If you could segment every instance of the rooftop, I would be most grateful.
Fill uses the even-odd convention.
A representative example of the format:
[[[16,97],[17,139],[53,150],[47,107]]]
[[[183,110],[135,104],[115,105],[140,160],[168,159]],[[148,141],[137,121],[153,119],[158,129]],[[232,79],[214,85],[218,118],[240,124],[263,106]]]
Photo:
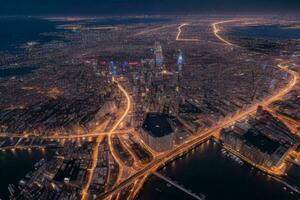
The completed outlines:
[[[250,130],[244,135],[244,137],[249,145],[255,146],[257,148],[261,151],[265,153],[271,154],[275,152],[276,150],[280,145],[278,142],[272,140],[265,136],[261,134],[257,134]]]
[[[173,131],[168,119],[167,115],[158,113],[148,113],[145,120],[143,124],[143,129],[155,137],[162,137],[169,134]]]

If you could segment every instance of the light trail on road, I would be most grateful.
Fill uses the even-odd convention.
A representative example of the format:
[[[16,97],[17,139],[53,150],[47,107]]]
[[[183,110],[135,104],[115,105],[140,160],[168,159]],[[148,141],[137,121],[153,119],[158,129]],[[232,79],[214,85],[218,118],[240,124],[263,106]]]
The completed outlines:
[[[170,27],[177,26],[173,24],[171,25],[167,25],[154,28],[141,31],[141,32],[135,34],[134,36],[146,35],[147,34],[161,30],[168,28],[172,28]]]
[[[145,175],[155,171],[161,166],[185,152],[199,143],[207,139],[212,136],[215,132],[219,132],[222,128],[228,126],[237,121],[244,118],[253,113],[254,113],[259,105],[266,105],[275,100],[280,98],[288,93],[296,83],[294,76],[291,80],[287,87],[280,91],[273,97],[266,99],[259,103],[253,105],[246,110],[236,115],[229,119],[220,122],[210,129],[202,133],[198,133],[193,137],[189,139],[175,149],[162,155],[157,158],[144,168],[129,178],[124,181],[115,188],[105,194],[105,197],[115,194],[117,192],[119,192],[135,180]]]
[[[94,174],[95,169],[97,165],[98,159],[99,146],[101,141],[101,136],[99,136],[96,141],[96,143],[93,149],[92,156],[92,166],[88,174],[88,179],[87,183],[83,189],[82,194],[82,200],[87,200],[88,198],[88,191],[91,184],[92,179]],[[114,158],[116,155],[112,152],[114,152],[111,142],[111,136],[112,134],[119,125],[125,118],[127,116],[131,106],[131,101],[129,95],[125,89],[118,83],[117,84],[117,85],[120,91],[124,94],[126,98],[127,104],[126,108],[124,112],[111,129],[108,133],[108,135],[109,147]],[[122,166],[118,163],[119,165],[120,170]],[[121,174],[120,171],[119,174]]]
[[[275,110],[274,110],[271,108],[267,108],[264,110],[266,110],[274,116],[281,121],[295,134],[299,136],[299,132],[300,122],[283,114],[280,113]]]
[[[299,80],[299,73],[288,68],[288,64],[292,62],[290,61],[283,61],[276,65],[279,69],[291,75],[291,79],[287,85],[282,89],[280,89],[274,92],[274,95],[262,102],[261,103],[260,105],[264,107],[269,111],[271,110],[267,107],[270,105],[274,102],[279,101],[277,100],[282,100],[283,97],[293,90],[294,87],[298,84]],[[272,175],[278,175],[280,176],[284,174],[284,169],[283,164],[275,168],[274,167],[270,169],[267,168],[261,165],[256,164],[246,157],[232,149],[228,148],[230,151],[239,157],[243,160],[258,168],[263,171]],[[217,27],[217,25],[235,21],[238,21],[236,20],[226,20],[228,21],[223,21],[214,23],[212,24],[214,31],[215,36],[221,41],[231,46],[238,46],[231,43],[225,39],[218,35],[219,30]],[[297,192],[299,192],[299,191],[285,182],[284,181],[280,181],[292,189]],[[277,180],[281,180],[279,178],[275,177],[273,177]],[[271,111],[271,113],[275,113],[273,112]]]
[[[81,134],[62,135],[38,136],[40,135],[27,134],[25,135],[14,135],[4,134],[0,134],[0,137],[15,138],[23,138],[37,139],[52,140],[56,140],[67,139],[65,140],[74,139],[87,138],[94,137],[98,137],[100,134],[104,136],[108,134],[110,132],[102,132],[94,131],[96,132]],[[134,131],[134,129],[127,129],[125,130],[116,130],[111,134],[123,134],[130,133]]]
[[[121,177],[122,179],[123,167],[123,163],[119,158],[113,147],[112,140],[112,134],[113,132],[125,118],[128,114],[130,110],[131,106],[131,102],[130,97],[127,91],[118,83],[117,84],[117,85],[120,91],[122,92],[126,99],[127,104],[126,107],[125,111],[119,119],[114,125],[111,130],[108,134],[108,142],[110,151],[113,157],[118,164],[119,166],[119,170],[118,177],[116,181],[116,183],[118,183],[120,179]]]
[[[128,198],[126,199],[129,200],[134,200],[136,196],[142,187],[149,176],[151,174],[147,174],[145,175],[140,179],[136,181],[136,183],[132,189],[130,194]]]
[[[82,191],[82,195],[81,199],[83,200],[87,200],[88,198],[88,191],[92,181],[95,169],[97,165],[99,150],[99,146],[101,142],[101,138],[100,135],[97,139],[92,151],[92,165],[90,169],[88,169],[88,175],[87,182],[85,186]]]
[[[238,21],[236,20],[224,20],[226,21],[221,21],[213,23],[212,22],[213,31],[214,35],[221,41],[226,44],[230,46],[237,46],[235,45],[223,38],[219,35],[220,29],[219,27],[218,29],[218,25],[231,22]]]
[[[195,39],[181,38],[180,37],[182,33],[181,27],[182,28],[185,26],[189,25],[188,23],[184,23],[182,24],[177,28],[178,30],[176,37],[176,39],[174,40],[178,41],[182,41],[191,42],[195,41],[193,42],[200,41],[199,39]]]
[[[287,62],[282,62],[277,65],[279,69],[289,73],[291,75],[291,79],[287,85],[283,88],[277,90],[273,96],[266,98],[261,102],[253,105],[241,112],[226,120],[218,122],[216,125],[204,132],[195,134],[196,135],[187,140],[181,145],[178,145],[176,148],[157,157],[149,164],[144,168],[139,171],[132,176],[125,180],[116,187],[102,195],[101,198],[111,196],[116,193],[121,191],[127,186],[142,177],[155,171],[160,167],[188,150],[198,144],[202,141],[207,139],[212,136],[215,132],[219,132],[222,128],[230,125],[237,121],[246,117],[251,114],[256,112],[258,105],[267,106],[273,102],[280,99],[293,89],[293,88],[297,83],[298,77],[297,73],[289,69],[285,66]],[[220,36],[218,34],[220,30],[217,26],[221,24],[235,21],[237,20],[227,20],[225,21],[216,22],[212,24],[213,30],[214,35],[221,41],[230,46],[236,46]],[[176,39],[177,41],[181,33],[181,28],[187,24],[183,24],[178,27],[178,33]]]

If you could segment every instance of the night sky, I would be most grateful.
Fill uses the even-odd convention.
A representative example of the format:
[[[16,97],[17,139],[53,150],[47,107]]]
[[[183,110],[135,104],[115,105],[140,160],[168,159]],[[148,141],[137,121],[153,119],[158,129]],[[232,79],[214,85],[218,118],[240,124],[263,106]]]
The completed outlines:
[[[239,14],[253,14],[257,13],[262,14],[275,13],[279,12],[285,14],[296,13],[300,12],[300,0],[0,0],[0,15],[22,15],[26,14],[33,15],[92,15],[123,14],[216,14],[220,13]]]

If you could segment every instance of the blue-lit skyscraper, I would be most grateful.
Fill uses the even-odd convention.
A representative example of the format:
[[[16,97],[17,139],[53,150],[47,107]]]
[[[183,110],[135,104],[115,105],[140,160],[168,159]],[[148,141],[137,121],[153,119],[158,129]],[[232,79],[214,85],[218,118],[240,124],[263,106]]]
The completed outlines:
[[[124,63],[122,65],[122,70],[123,72],[127,72],[129,67],[129,65],[128,61],[124,61]]]
[[[178,64],[183,64],[184,62],[184,60],[182,52],[180,52],[178,56]]]
[[[109,63],[109,67],[111,71],[112,76],[117,76],[117,67],[114,61],[110,61]]]
[[[181,51],[180,50],[177,60],[177,65],[178,69],[176,70],[178,70],[177,75],[177,85],[176,89],[177,95],[177,107],[175,112],[176,112],[177,115],[179,112],[179,108],[180,104],[184,102],[184,99],[181,93],[182,93],[181,89],[182,89],[181,83],[182,77],[182,70],[184,62],[184,57]]]
[[[182,74],[182,69],[184,62],[184,58],[182,52],[180,51],[177,59],[178,71],[178,75],[181,76]]]

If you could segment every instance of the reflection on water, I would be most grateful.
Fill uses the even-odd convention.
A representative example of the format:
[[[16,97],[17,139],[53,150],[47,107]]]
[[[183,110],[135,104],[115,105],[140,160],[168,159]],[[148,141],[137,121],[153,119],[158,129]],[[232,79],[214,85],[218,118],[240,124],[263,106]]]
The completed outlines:
[[[231,200],[270,200],[295,200],[300,198],[300,195],[290,194],[290,189],[284,189],[284,185],[276,181],[266,174],[246,164],[242,164],[220,152],[222,148],[219,144],[212,141],[210,141],[201,145],[189,154],[185,155],[182,159],[178,159],[159,171],[161,173],[183,185],[195,193],[200,193],[205,195],[208,200],[218,200],[222,199]],[[182,192],[156,177],[152,176],[144,186],[138,198],[136,199],[145,200],[161,200],[170,199],[175,200],[190,199],[190,197]]]
[[[29,171],[34,169],[34,164],[42,158],[50,158],[54,155],[54,151],[45,151],[37,149],[25,150],[21,150],[15,149],[17,150],[12,150],[0,151],[0,187],[0,198],[7,199],[9,194],[7,187],[8,187],[8,184],[15,184],[17,185],[19,180],[23,178]]]

